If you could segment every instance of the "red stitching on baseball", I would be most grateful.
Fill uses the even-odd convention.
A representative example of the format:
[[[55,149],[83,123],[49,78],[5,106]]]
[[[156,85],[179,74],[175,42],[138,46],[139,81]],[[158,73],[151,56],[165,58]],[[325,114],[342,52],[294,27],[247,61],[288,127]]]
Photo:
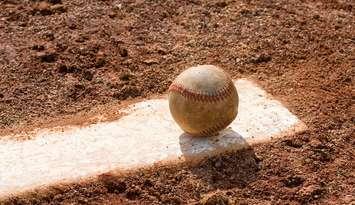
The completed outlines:
[[[169,90],[169,92],[176,92],[189,99],[196,101],[212,103],[220,101],[231,94],[233,90],[233,86],[234,86],[232,82],[229,82],[226,86],[219,90],[211,93],[204,93],[192,90],[184,87],[183,85],[174,83],[170,85]]]
[[[200,133],[201,136],[209,136],[216,133],[217,132],[222,129],[226,127],[227,127],[230,122],[231,121],[228,120],[221,122],[212,127],[202,130]]]

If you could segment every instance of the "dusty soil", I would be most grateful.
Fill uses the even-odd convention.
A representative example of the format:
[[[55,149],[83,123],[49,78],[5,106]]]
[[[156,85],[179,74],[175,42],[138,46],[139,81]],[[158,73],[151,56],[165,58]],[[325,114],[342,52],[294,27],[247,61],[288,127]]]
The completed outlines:
[[[183,204],[187,203],[218,204],[355,204],[354,121],[355,106],[353,89],[355,70],[355,2],[350,0],[278,1],[267,0],[257,1],[228,0],[208,1],[191,0],[187,1],[79,0],[1,0],[0,5],[0,123],[1,131],[33,126],[50,121],[70,118],[78,113],[89,113],[101,107],[118,104],[130,99],[143,98],[166,92],[168,86],[177,74],[187,67],[198,64],[215,64],[225,69],[235,78],[246,77],[256,80],[271,94],[277,97],[295,114],[309,126],[309,130],[296,136],[256,146],[244,151],[210,159],[196,165],[187,164],[158,167],[125,174],[106,174],[90,181],[76,184],[65,185],[9,198],[0,204],[100,204],[141,203]],[[107,108],[101,112],[108,112],[113,109]]]

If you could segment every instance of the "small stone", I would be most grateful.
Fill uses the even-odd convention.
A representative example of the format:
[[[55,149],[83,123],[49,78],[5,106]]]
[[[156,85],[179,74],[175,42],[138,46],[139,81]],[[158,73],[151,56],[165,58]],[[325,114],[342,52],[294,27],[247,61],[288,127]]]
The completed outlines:
[[[54,5],[49,8],[55,13],[63,13],[67,11],[67,7],[66,7],[63,5]]]
[[[147,65],[149,65],[158,64],[158,60],[154,59],[147,59],[142,62],[145,63]]]

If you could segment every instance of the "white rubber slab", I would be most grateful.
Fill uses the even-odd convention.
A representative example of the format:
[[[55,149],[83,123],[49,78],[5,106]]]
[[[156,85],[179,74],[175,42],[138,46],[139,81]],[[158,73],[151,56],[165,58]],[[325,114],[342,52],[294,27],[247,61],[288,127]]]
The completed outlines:
[[[117,169],[125,170],[152,164],[163,161],[167,162],[177,160],[183,161],[196,156],[202,156],[232,149],[239,149],[254,143],[268,140],[273,137],[279,137],[307,129],[304,124],[277,101],[270,98],[267,93],[248,80],[237,80],[236,85],[240,98],[239,113],[237,118],[230,127],[218,136],[210,138],[195,138],[185,135],[171,118],[166,98],[151,100],[138,103],[123,111],[128,114],[116,121],[95,124],[85,127],[80,127],[65,128],[64,131],[42,130],[37,133],[34,139],[26,141],[0,141],[0,197],[24,191],[41,186],[61,182],[69,182]]]

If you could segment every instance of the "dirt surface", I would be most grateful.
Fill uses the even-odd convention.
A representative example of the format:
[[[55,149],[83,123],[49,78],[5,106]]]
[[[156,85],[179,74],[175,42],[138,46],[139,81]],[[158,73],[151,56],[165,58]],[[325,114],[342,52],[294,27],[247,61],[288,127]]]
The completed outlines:
[[[54,121],[67,118],[78,113],[89,113],[101,107],[117,104],[130,99],[143,98],[166,92],[167,88],[176,75],[184,69],[197,64],[213,64],[224,68],[235,78],[246,77],[256,80],[271,94],[278,98],[309,127],[308,131],[286,139],[275,141],[221,157],[208,159],[197,165],[186,164],[160,167],[126,174],[106,174],[89,182],[61,186],[9,198],[0,204],[99,204],[142,203],[183,204],[187,203],[214,204],[355,204],[354,130],[355,112],[353,88],[355,71],[355,1],[316,0],[312,1],[240,1],[225,0],[213,1],[175,1],[51,0],[45,1],[23,0],[2,0],[0,4],[0,126],[2,131],[22,127],[32,127],[40,122]],[[110,107],[101,111],[110,113]]]

